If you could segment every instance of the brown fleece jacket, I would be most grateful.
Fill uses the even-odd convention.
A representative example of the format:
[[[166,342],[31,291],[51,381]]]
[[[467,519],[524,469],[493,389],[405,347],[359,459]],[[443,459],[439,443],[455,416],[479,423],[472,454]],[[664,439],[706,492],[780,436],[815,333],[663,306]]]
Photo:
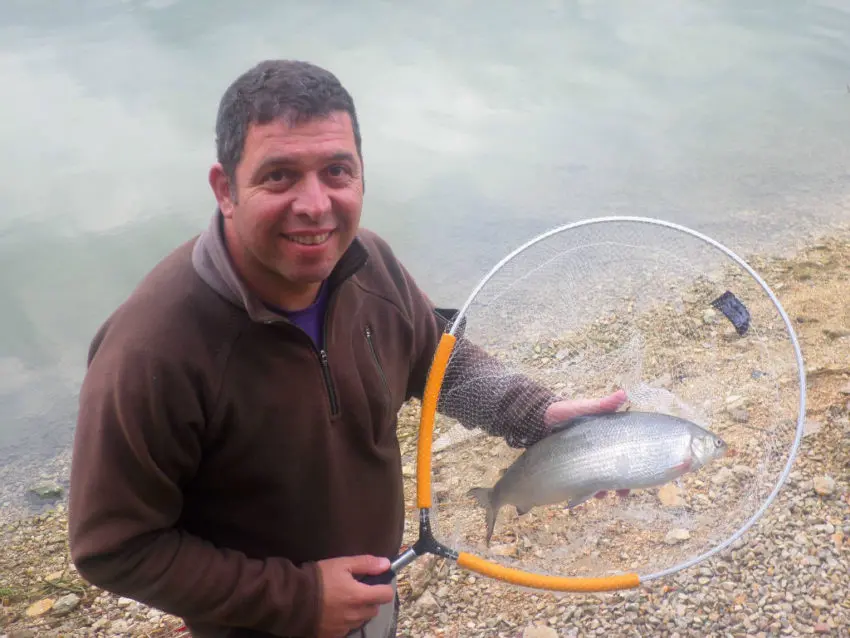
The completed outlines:
[[[316,632],[322,592],[316,560],[365,553],[394,557],[400,546],[404,517],[400,456],[395,417],[403,401],[421,395],[444,321],[382,240],[364,229],[332,273],[324,352],[316,349],[309,337],[251,294],[231,267],[217,214],[200,238],[185,243],[157,265],[96,333],[90,349],[87,374],[81,390],[72,465],[69,513],[71,555],[82,576],[96,585],[184,618],[197,636],[310,636]],[[533,393],[534,418],[540,421],[545,408],[555,397],[519,378],[507,393],[490,397],[482,387],[483,406],[474,424],[506,437],[512,445],[527,445],[543,431],[521,432],[508,420],[508,404],[521,393]]]

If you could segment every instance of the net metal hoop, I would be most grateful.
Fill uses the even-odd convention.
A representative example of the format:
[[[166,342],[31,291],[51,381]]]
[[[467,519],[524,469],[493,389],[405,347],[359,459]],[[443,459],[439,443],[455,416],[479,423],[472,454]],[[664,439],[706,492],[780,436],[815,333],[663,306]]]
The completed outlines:
[[[797,455],[804,431],[805,418],[806,384],[804,363],[797,337],[790,320],[773,291],[749,264],[731,250],[717,241],[699,232],[681,225],[659,219],[635,216],[605,216],[565,224],[540,234],[514,250],[497,263],[478,283],[453,319],[447,333],[453,338],[469,307],[487,283],[508,263],[528,248],[554,235],[579,227],[612,222],[630,222],[660,226],[690,235],[718,249],[744,269],[763,289],[780,315],[788,333],[796,360],[799,388],[799,405],[795,435],[785,466],[771,492],[754,514],[736,531],[713,548],[675,566],[647,575],[639,577],[641,582],[659,579],[688,568],[709,558],[735,542],[760,518],[775,499],[787,479]]]

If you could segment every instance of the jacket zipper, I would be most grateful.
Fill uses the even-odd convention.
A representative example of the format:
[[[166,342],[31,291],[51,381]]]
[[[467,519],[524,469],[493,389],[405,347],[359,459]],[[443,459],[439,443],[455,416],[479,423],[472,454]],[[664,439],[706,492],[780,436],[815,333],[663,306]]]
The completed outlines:
[[[372,339],[372,332],[370,326],[366,326],[365,331],[365,335],[374,361],[380,374],[385,391],[390,394],[389,386],[384,372],[377,355]]]
[[[323,324],[322,347],[318,352],[322,372],[329,399],[331,415],[336,416],[339,411],[338,402],[331,375],[327,350],[328,325],[330,320],[331,310],[335,300],[335,295],[331,293],[326,310]]]
[[[331,414],[336,415],[338,411],[338,407],[337,400],[329,369],[328,356],[326,350],[320,349],[319,354],[323,376],[329,396]]]

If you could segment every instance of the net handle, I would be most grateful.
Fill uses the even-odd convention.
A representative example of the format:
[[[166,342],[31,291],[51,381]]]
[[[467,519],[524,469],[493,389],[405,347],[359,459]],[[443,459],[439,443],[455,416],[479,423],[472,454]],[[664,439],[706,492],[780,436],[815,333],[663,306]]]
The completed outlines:
[[[604,577],[566,577],[552,576],[528,572],[504,566],[469,553],[462,552],[458,554],[457,564],[462,567],[488,577],[508,582],[515,585],[534,588],[567,592],[596,592],[611,591],[635,588],[641,584],[640,577],[635,573],[628,573]]]
[[[417,504],[420,510],[428,510],[432,507],[431,478],[432,469],[431,462],[434,424],[438,399],[444,377],[450,356],[456,342],[454,335],[444,332],[439,342],[429,371],[422,402],[417,453],[417,467],[416,471],[417,487]]]

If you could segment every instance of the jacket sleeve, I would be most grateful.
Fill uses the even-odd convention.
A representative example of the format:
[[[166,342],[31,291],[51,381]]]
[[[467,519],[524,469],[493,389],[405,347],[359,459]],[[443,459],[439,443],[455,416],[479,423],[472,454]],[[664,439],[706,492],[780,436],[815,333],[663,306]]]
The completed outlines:
[[[457,420],[467,428],[481,429],[492,435],[503,437],[509,446],[517,448],[531,446],[548,432],[544,422],[545,408],[559,399],[552,391],[517,371],[512,371],[465,337],[463,321],[455,333],[456,340],[443,381],[437,408],[441,414]],[[409,395],[422,399],[430,367],[439,341],[457,312],[453,310],[436,307],[406,273],[413,307],[415,342],[414,364]]]
[[[252,559],[242,553],[214,545],[177,528],[182,506],[182,487],[191,479],[201,459],[205,409],[204,392],[196,375],[136,344],[102,345],[92,359],[81,391],[73,454],[69,498],[69,539],[72,560],[85,580],[108,591],[134,599],[193,622],[248,627],[275,635],[310,635],[314,632],[320,608],[321,576],[313,563],[297,566],[284,558]]]

